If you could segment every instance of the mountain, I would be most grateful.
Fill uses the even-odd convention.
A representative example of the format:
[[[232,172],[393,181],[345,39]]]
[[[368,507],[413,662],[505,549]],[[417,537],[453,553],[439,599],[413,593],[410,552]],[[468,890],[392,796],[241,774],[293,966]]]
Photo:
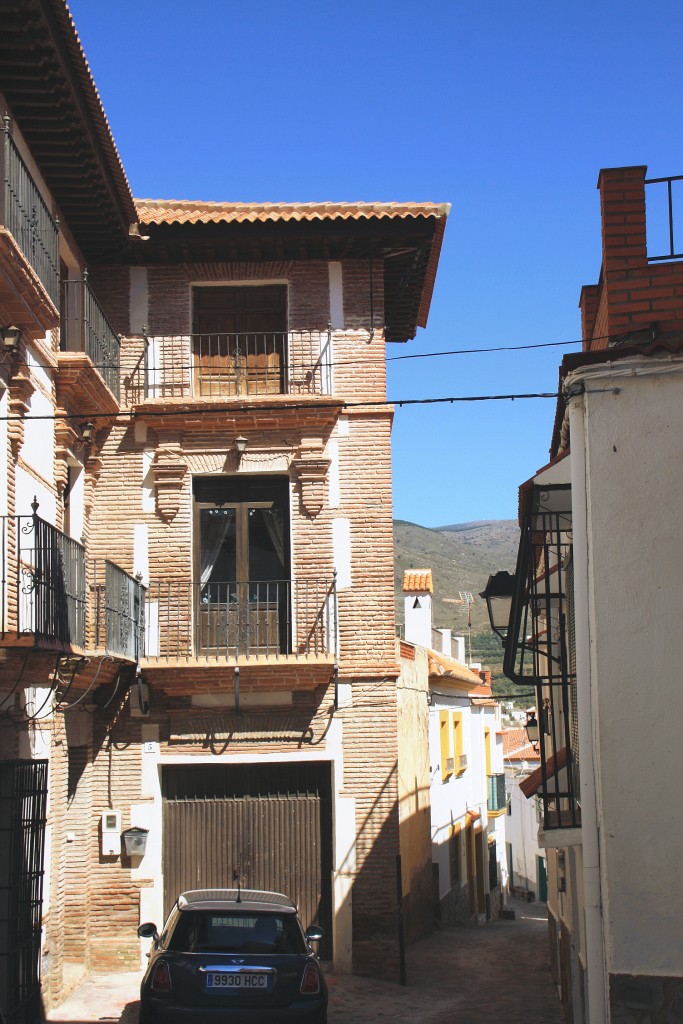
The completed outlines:
[[[471,608],[472,636],[472,660],[488,665],[492,669],[495,692],[514,694],[515,688],[502,674],[502,648],[499,638],[491,632],[485,603],[479,596],[491,574],[502,568],[514,573],[520,531],[515,520],[480,521],[429,528],[397,519],[394,523],[396,612],[398,623],[402,625],[404,620],[404,601],[402,593],[403,573],[408,568],[432,568],[434,582],[433,619],[435,628],[450,628],[454,634],[468,637],[468,622],[467,605],[460,595],[468,591],[473,597]]]

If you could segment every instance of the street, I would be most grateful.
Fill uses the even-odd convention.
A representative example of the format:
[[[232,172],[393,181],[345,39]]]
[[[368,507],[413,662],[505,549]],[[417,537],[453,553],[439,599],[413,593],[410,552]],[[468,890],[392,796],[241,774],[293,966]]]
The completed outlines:
[[[513,899],[516,920],[496,921],[478,929],[448,928],[407,948],[408,987],[356,976],[329,974],[329,1024],[377,1024],[381,1022],[426,1024],[562,1024],[563,1019],[559,999],[549,971],[545,904],[526,904]],[[138,1014],[137,992],[139,974],[92,976],[47,1020],[64,1024],[93,1024],[104,1021],[137,1024]]]

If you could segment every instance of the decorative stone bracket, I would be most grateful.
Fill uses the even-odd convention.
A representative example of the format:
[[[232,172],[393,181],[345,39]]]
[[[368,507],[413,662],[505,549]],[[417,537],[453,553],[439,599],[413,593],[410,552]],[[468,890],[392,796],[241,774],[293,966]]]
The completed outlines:
[[[292,461],[292,468],[300,486],[301,502],[304,509],[310,516],[315,517],[322,511],[325,498],[325,489],[331,460],[325,457],[323,448],[317,439],[307,440],[302,441],[298,456]]]
[[[151,468],[156,494],[156,504],[157,512],[164,520],[171,522],[179,511],[181,493],[184,480],[188,468],[178,443],[165,447],[159,448]]]
[[[9,409],[10,417],[8,431],[13,457],[16,462],[24,440],[24,420],[29,410],[29,403],[35,387],[27,367],[22,364],[12,376],[9,382]]]

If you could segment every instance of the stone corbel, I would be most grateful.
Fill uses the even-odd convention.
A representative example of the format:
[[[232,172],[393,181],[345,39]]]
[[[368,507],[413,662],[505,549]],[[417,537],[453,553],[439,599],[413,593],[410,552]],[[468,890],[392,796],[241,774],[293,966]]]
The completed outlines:
[[[301,503],[306,513],[313,517],[317,516],[323,508],[325,497],[325,491],[331,459],[324,457],[324,450],[320,441],[316,439],[310,440],[306,439],[302,441],[298,455],[292,462],[292,467],[300,487]]]
[[[94,503],[94,494],[103,466],[103,460],[97,455],[91,455],[85,462],[85,471],[86,471],[84,500],[86,515],[87,519]]]
[[[67,482],[69,457],[73,455],[73,449],[79,438],[79,432],[71,419],[63,418],[65,414],[63,409],[57,408],[55,426],[55,480],[59,496],[63,494]]]
[[[172,521],[175,517],[179,510],[181,493],[184,480],[188,467],[179,445],[175,444],[159,448],[151,468],[156,492],[156,506],[157,512],[165,521]]]
[[[30,400],[35,388],[30,376],[28,368],[23,363],[9,381],[9,410],[10,418],[8,426],[8,433],[13,456],[16,462],[24,440],[24,421],[30,406]]]

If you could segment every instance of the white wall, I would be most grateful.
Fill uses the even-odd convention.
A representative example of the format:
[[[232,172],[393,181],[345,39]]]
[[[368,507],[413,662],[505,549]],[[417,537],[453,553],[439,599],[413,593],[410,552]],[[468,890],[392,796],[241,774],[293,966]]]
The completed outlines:
[[[606,374],[595,368],[572,375],[570,386],[585,379],[588,393],[583,396],[587,493],[589,625],[591,636],[590,680],[579,679],[580,700],[591,699],[600,839],[602,897],[608,967],[611,972],[680,975],[681,955],[683,817],[681,803],[683,692],[681,688],[681,609],[683,605],[683,544],[681,540],[681,500],[683,496],[683,359],[619,360]]]

